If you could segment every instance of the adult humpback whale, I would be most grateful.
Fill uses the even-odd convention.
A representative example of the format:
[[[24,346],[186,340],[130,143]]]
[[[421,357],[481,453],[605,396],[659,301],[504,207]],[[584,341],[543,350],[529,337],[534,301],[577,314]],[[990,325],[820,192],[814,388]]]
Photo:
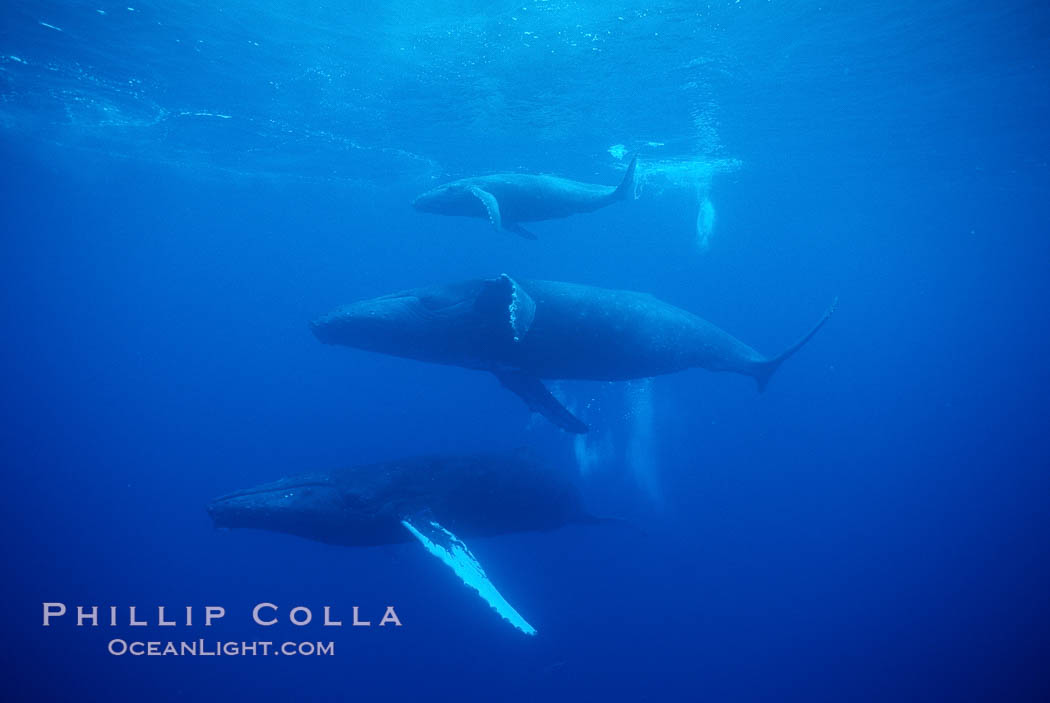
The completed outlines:
[[[487,218],[497,231],[509,231],[530,239],[537,238],[519,223],[567,217],[572,214],[590,212],[618,201],[634,197],[635,156],[631,161],[619,186],[611,187],[579,182],[554,176],[508,173],[461,179],[435,188],[417,197],[412,206],[421,211],[438,214]]]
[[[768,358],[702,318],[646,294],[551,281],[515,280],[504,274],[499,277],[410,290],[347,305],[313,321],[312,330],[323,343],[343,345],[425,361],[491,371],[510,390],[522,397],[530,408],[569,432],[584,433],[588,428],[554,398],[539,379],[623,380],[661,375],[695,367],[740,373],[753,377],[762,391],[775,370],[818,331],[832,313],[833,305],[808,334],[777,357]]]
[[[536,632],[499,594],[465,544],[456,535],[480,537],[535,530],[548,530],[574,523],[601,523],[585,511],[577,486],[565,475],[535,461],[529,454],[521,451],[467,456],[425,456],[287,478],[217,498],[206,507],[217,528],[252,528],[282,532],[328,543],[357,546],[381,545],[416,540],[455,571],[472,588],[515,627],[530,635]]]

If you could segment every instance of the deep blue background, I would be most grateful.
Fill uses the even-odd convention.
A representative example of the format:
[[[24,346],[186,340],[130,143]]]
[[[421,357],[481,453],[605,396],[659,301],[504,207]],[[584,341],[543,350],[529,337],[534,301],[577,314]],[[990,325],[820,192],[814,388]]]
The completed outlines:
[[[4,467],[2,620],[9,695],[24,700],[398,699],[463,700],[1040,700],[1050,636],[1047,320],[1050,204],[1050,19],[1042,3],[850,3],[840,10],[815,3],[551,3],[387,3],[379,10],[293,4],[134,3],[135,7],[14,1],[0,10],[1,454]],[[702,315],[770,354],[789,344],[838,294],[841,306],[829,325],[757,395],[750,380],[695,371],[654,381],[650,459],[658,474],[659,500],[636,486],[621,452],[586,479],[596,507],[632,518],[635,528],[587,527],[485,540],[470,545],[504,594],[541,632],[525,639],[417,547],[347,550],[276,535],[213,531],[202,505],[215,495],[294,472],[415,454],[529,446],[576,472],[571,438],[529,417],[522,403],[483,374],[319,346],[306,321],[353,298],[498,272],[644,290]],[[442,180],[497,170],[542,171],[611,184],[622,174],[608,147],[642,150],[643,197],[590,215],[535,225],[539,243],[495,234],[481,222],[419,215],[407,206],[414,195]],[[105,653],[110,628],[40,627],[41,601],[82,605],[226,605],[222,626],[115,632],[150,639],[335,639],[336,658],[115,658]],[[395,604],[406,626],[398,630],[250,627],[249,608],[261,600],[342,611]],[[718,223],[706,254],[693,246],[697,168],[737,159],[738,167],[709,180]],[[631,430],[620,409],[594,419],[606,437]],[[577,399],[608,391],[589,384],[562,385]]]

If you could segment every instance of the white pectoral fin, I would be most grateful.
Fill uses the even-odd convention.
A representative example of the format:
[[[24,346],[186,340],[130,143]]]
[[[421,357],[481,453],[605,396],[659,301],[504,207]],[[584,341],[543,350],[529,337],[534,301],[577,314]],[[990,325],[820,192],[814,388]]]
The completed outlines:
[[[516,281],[506,274],[501,274],[498,278],[483,281],[482,287],[475,300],[474,308],[491,326],[500,339],[506,340],[508,332],[513,343],[519,343],[527,334],[535,318],[536,302],[520,287]]]
[[[480,564],[464,543],[452,533],[430,518],[424,515],[404,519],[400,522],[427,550],[451,568],[464,583],[475,590],[493,609],[513,626],[528,635],[535,635],[536,631],[502,596],[488,578]]]
[[[498,202],[492,194],[476,186],[471,186],[469,189],[470,193],[480,200],[487,212],[488,218],[493,227],[498,231],[503,231],[502,218]]]

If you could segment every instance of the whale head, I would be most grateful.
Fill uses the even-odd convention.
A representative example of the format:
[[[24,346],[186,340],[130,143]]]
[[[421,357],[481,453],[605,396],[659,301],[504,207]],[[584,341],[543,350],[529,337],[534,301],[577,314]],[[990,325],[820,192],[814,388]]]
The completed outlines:
[[[476,198],[470,194],[467,186],[459,183],[449,183],[430,190],[420,195],[413,200],[412,207],[421,212],[436,214],[466,214],[464,210],[475,204]]]
[[[228,494],[212,501],[205,507],[216,528],[249,528],[280,532],[325,542],[355,545],[371,545],[404,540],[395,515],[388,515],[368,497],[367,493],[345,485],[328,474],[309,474],[280,480]]]
[[[341,307],[312,321],[311,328],[316,337],[322,342],[439,363],[462,363],[478,352],[477,338],[485,323],[480,314],[476,302],[485,282],[477,280],[452,285],[415,289],[355,302]]]

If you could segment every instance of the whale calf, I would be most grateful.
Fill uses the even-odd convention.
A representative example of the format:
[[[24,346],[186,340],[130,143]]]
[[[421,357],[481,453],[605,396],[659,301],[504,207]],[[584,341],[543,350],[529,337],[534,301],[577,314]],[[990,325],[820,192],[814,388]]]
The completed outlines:
[[[621,183],[615,187],[585,183],[548,175],[506,173],[467,178],[447,183],[424,193],[413,200],[413,207],[420,211],[437,214],[486,218],[497,231],[508,231],[530,239],[536,239],[535,235],[523,227],[520,223],[560,218],[579,213],[591,212],[616,202],[634,197],[635,156],[630,163]]]
[[[207,510],[217,528],[252,528],[287,533],[323,542],[351,546],[368,546],[417,541],[451,568],[509,622],[528,635],[536,632],[499,594],[460,537],[485,537],[523,531],[548,530],[575,523],[591,524],[604,521],[586,512],[578,488],[567,475],[541,463],[524,451],[461,456],[426,456],[294,476],[225,495],[208,503]]]
[[[514,279],[504,273],[493,279],[476,279],[453,284],[414,289],[346,305],[311,322],[312,330],[319,341],[420,360],[493,372],[504,386],[521,397],[531,408],[568,432],[585,433],[588,427],[557,401],[542,383],[542,379],[571,379],[613,381],[657,376],[697,367],[752,376],[762,391],[777,368],[808,341],[830,317],[834,304],[805,336],[778,356],[768,358],[708,321],[647,294],[551,281]]]

